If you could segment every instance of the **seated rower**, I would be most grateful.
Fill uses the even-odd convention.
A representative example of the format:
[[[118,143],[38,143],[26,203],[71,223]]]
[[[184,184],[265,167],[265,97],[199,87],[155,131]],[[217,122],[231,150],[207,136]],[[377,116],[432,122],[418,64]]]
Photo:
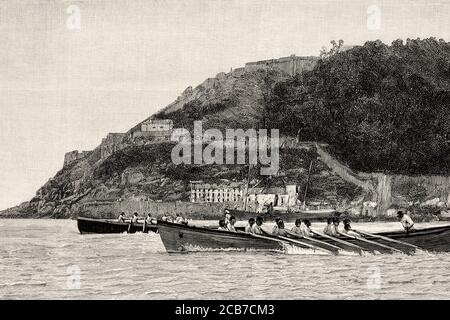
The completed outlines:
[[[275,219],[275,224],[272,230],[272,235],[278,235],[278,231],[279,227],[278,224],[281,219],[281,217],[280,219],[279,217]]]
[[[150,213],[148,213],[147,217],[145,221],[145,222],[147,225],[152,224],[153,224],[153,219]]]
[[[274,231],[273,235],[276,236],[287,236],[288,234],[287,230],[285,229],[284,222],[280,217],[277,222],[277,228],[274,228],[275,233]]]
[[[131,223],[135,224],[138,223],[138,214],[139,213],[135,212],[131,221]]]
[[[125,214],[123,211],[119,216],[117,220],[119,221],[117,222],[121,222],[124,223],[125,221]]]
[[[328,217],[327,220],[327,224],[323,231],[324,234],[331,236],[336,236],[335,227],[334,229],[333,219],[332,217]]]
[[[264,233],[264,232],[261,228],[262,225],[264,221],[263,217],[259,216],[256,219],[255,223],[252,227],[253,231],[252,233],[260,235],[263,235]]]
[[[167,217],[166,213],[164,213],[161,219],[163,221],[168,221],[168,217]]]
[[[294,227],[292,227],[291,232],[295,234],[296,235],[297,235],[301,236],[302,234],[302,228],[303,226],[301,224],[301,220],[296,218]]]
[[[334,233],[335,235],[339,235],[339,227],[340,221],[339,217],[333,217],[333,223]]]
[[[176,217],[174,222],[178,224],[182,224],[184,221],[183,217],[178,213],[177,212]]]
[[[351,225],[351,220],[349,219],[344,219],[343,224],[344,222],[344,228],[343,233],[348,235],[351,236],[358,236],[358,234],[352,230]]]
[[[234,226],[236,222],[236,218],[233,216],[231,216],[229,222],[227,226],[228,231],[235,232],[237,232]]]
[[[228,231],[228,229],[226,227],[225,220],[221,219],[220,221],[219,219],[219,226],[218,230],[224,231]]]
[[[402,211],[398,211],[397,215],[400,220],[400,222],[405,230],[407,232],[405,233],[413,232],[415,231],[414,224],[414,223],[410,216],[405,213]]]
[[[301,226],[301,234],[306,237],[312,237],[313,235],[313,233],[310,227],[311,227],[311,222],[307,219],[306,218],[303,222],[303,224]]]
[[[246,227],[245,228],[245,232],[248,233],[253,233],[253,225],[255,224],[255,220],[254,218],[250,218],[248,221],[248,223]]]

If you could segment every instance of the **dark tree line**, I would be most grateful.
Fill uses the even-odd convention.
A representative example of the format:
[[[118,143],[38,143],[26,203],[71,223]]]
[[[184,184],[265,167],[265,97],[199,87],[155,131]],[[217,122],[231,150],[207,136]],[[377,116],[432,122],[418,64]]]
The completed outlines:
[[[266,116],[265,125],[270,128],[279,128],[283,134],[298,135],[303,140],[316,140],[329,143],[331,151],[355,169],[363,171],[386,171],[396,173],[450,173],[450,43],[431,38],[422,40],[396,40],[389,46],[380,41],[368,42],[363,45],[328,57],[320,61],[314,70],[276,84],[271,91],[265,104]]]

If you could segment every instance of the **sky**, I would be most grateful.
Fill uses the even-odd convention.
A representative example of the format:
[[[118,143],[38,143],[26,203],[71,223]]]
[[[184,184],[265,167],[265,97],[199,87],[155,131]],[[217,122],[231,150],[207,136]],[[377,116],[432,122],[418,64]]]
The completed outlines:
[[[437,37],[450,41],[450,2],[443,0],[350,1],[338,0],[247,0],[176,0],[95,0],[77,1],[55,0],[0,0],[0,210],[31,199],[37,190],[62,167],[64,154],[73,150],[93,150],[109,132],[124,132],[174,100],[188,86],[195,86],[220,72],[243,66],[246,62],[295,55],[318,55],[321,48],[329,45],[330,41],[342,39],[349,45],[362,45],[365,41],[379,39],[388,44],[396,39]]]

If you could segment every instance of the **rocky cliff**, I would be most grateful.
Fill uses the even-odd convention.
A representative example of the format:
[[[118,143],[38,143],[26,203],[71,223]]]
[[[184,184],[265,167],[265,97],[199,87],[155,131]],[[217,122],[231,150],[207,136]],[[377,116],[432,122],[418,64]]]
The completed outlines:
[[[66,155],[64,167],[42,187],[38,190],[35,197],[28,202],[2,212],[2,217],[41,217],[64,218],[81,215],[109,217],[117,214],[116,210],[132,210],[124,204],[139,204],[138,208],[142,208],[142,202],[150,209],[152,204],[188,202],[190,193],[190,181],[195,180],[225,184],[235,182],[243,182],[247,179],[248,167],[243,165],[173,165],[170,154],[174,144],[170,142],[156,142],[144,137],[134,138],[133,132],[141,130],[140,123],[125,133],[109,134],[95,150],[87,152],[71,152]],[[157,119],[172,119],[175,127],[191,128],[194,120],[203,120],[203,129],[212,128],[262,128],[265,122],[264,103],[274,84],[293,76],[288,72],[292,58],[280,61],[272,60],[271,64],[259,63],[227,73],[221,73],[194,88],[188,88],[174,102],[150,118]],[[360,188],[346,182],[317,160],[318,155],[313,147],[294,147],[285,145],[281,150],[281,168],[279,176],[269,179],[259,175],[258,170],[251,171],[251,182],[263,188],[284,187],[287,183],[298,185],[299,191],[304,189],[310,162],[314,160],[314,165],[308,197],[310,201],[321,201],[324,205],[335,206],[344,204],[357,196],[363,197]],[[310,63],[298,59],[305,70],[312,69],[316,60]],[[297,66],[294,73],[304,71]]]

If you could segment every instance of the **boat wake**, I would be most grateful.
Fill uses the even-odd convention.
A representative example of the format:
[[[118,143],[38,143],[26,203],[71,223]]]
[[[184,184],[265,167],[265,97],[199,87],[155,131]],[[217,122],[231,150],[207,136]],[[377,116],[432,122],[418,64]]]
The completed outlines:
[[[283,251],[282,250],[278,250],[256,249],[234,248],[207,248],[201,247],[197,245],[185,245],[177,252],[184,252],[188,253],[189,252],[274,252],[283,253]]]
[[[287,244],[284,245],[285,252],[286,254],[291,255],[330,255],[330,254],[322,250],[318,250],[302,248],[298,246]]]

